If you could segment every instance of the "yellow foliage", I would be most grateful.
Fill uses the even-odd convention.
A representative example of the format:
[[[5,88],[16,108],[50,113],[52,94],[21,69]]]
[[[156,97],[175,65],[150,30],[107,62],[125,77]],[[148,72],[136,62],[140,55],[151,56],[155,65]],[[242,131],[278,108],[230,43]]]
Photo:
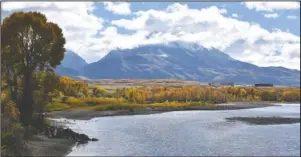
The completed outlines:
[[[79,96],[77,95],[82,94],[86,96],[87,96],[89,92],[88,84],[85,83],[85,82],[74,80],[68,77],[60,77],[58,87],[59,91],[60,91],[66,96]]]
[[[282,94],[283,100],[289,102],[300,101],[300,90],[293,90],[291,91],[284,91]]]
[[[215,88],[203,86],[195,86],[174,88],[170,88],[162,86],[158,86],[149,88],[133,88],[135,87],[121,89],[117,89],[113,96],[114,97],[105,97],[104,93],[107,91],[101,87],[96,87],[92,90],[94,96],[99,96],[100,93],[102,97],[93,97],[89,96],[80,98],[75,96],[80,93],[88,89],[85,83],[66,77],[60,77],[60,91],[69,96],[65,101],[61,101],[66,104],[51,105],[53,109],[64,109],[81,107],[82,108],[93,108],[97,110],[104,110],[125,109],[132,108],[155,107],[172,107],[179,108],[220,103],[240,101],[282,101],[280,100],[289,101],[300,101],[300,89],[290,88],[283,89],[269,88],[239,87],[227,87]]]
[[[96,96],[100,96],[101,95],[102,96],[107,92],[106,89],[105,89],[102,87],[96,86],[98,87],[93,88],[93,95]]]
[[[67,104],[74,107],[81,106],[83,106],[85,103],[82,99],[73,97],[68,97],[66,101]]]
[[[7,100],[8,96],[6,92],[2,91],[1,94],[1,101],[2,103]]]
[[[4,111],[4,116],[9,118],[15,122],[18,122],[19,120],[20,113],[16,105],[13,101],[7,101],[9,102],[5,104]]]
[[[49,103],[46,107],[49,111],[57,111],[69,109],[72,108],[67,104],[66,104],[58,102],[51,102],[53,103]]]

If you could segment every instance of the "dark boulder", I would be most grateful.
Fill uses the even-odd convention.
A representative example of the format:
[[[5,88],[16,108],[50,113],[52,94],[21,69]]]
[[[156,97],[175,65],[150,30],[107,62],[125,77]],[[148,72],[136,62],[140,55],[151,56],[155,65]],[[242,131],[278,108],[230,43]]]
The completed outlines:
[[[72,130],[68,128],[65,129],[61,127],[57,127],[49,126],[47,127],[46,127],[44,131],[45,135],[46,135],[50,138],[63,138],[72,139],[79,143],[79,144],[83,144],[88,142],[89,141],[98,141],[98,139],[96,138],[88,138],[90,137],[84,134],[81,134],[77,133]]]
[[[91,141],[98,141],[98,139],[96,138],[92,138]]]
[[[83,134],[77,134],[77,137],[78,141],[90,141],[91,140],[87,135]]]

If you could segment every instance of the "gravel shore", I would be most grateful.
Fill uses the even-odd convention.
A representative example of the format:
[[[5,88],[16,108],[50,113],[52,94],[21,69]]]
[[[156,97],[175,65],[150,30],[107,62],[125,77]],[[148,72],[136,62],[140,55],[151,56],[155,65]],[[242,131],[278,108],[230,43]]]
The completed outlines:
[[[51,133],[47,136],[43,133],[40,133],[36,135],[34,135],[28,140],[26,144],[28,149],[30,153],[30,155],[25,155],[28,156],[66,156],[72,149],[76,144],[81,144],[81,142],[85,143],[91,141],[82,138],[89,138],[87,135],[83,134],[79,134],[66,127],[66,123],[64,122],[57,122],[59,121],[49,119],[50,124],[53,129],[55,129],[55,136],[50,138],[48,137]],[[80,140],[85,140],[83,141],[78,141]]]
[[[31,140],[30,139],[27,143],[27,145],[33,156],[65,156],[70,152],[72,148],[76,143],[74,140],[70,139],[53,138],[49,138],[44,135],[34,135]]]

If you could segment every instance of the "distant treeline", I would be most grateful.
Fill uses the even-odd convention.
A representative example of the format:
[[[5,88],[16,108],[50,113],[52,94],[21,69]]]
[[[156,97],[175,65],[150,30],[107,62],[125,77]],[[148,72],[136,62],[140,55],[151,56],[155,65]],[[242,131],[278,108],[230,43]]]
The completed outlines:
[[[296,88],[265,88],[267,89],[251,87],[220,87],[218,88],[202,86],[178,87],[180,88],[159,86],[151,87],[128,88],[118,89],[116,91],[110,92],[103,88],[98,86],[97,87],[89,88],[87,83],[82,81],[74,80],[68,77],[60,77],[56,92],[56,96],[48,106],[51,110],[58,110],[82,107],[96,107],[98,110],[115,109],[137,107],[158,107],[162,106],[167,107],[191,105],[213,104],[231,102],[239,102],[246,101],[253,102],[264,101],[287,102],[296,102],[300,101],[300,89]]]

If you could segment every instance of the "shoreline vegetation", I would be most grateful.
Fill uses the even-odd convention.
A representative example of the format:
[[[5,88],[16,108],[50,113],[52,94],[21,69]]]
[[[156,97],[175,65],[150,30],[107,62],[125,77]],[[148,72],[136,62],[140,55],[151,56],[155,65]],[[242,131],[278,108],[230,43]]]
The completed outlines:
[[[180,110],[199,110],[252,108],[256,106],[248,106],[247,104],[258,102],[300,102],[300,89],[291,87],[277,88],[235,87],[224,86],[216,87],[197,84],[186,86],[183,80],[183,86],[174,86],[164,82],[162,86],[140,86],[125,88],[126,86],[110,90],[92,83],[73,79],[66,77],[58,76],[54,71],[61,63],[64,57],[66,51],[65,46],[66,41],[63,34],[63,30],[56,24],[47,20],[44,14],[37,12],[14,12],[3,20],[1,27],[1,60],[1,156],[41,156],[45,155],[58,156],[64,156],[75,143],[83,143],[97,140],[84,134],[80,134],[62,126],[58,126],[46,119],[48,115],[76,118],[81,118],[83,114],[97,116],[104,116],[128,114],[144,114]],[[219,105],[228,102],[247,102],[246,104],[234,105]],[[258,103],[257,107],[261,107],[268,106],[268,103]]]
[[[155,108],[137,108],[110,110],[101,110],[83,109],[63,110],[47,112],[46,115],[51,118],[62,118],[78,120],[89,120],[93,118],[101,117],[114,116],[138,115],[142,115],[153,114],[168,112],[177,111],[191,111],[196,110],[194,111],[201,110],[234,110],[245,109],[260,108],[265,107],[276,106],[275,103],[271,102],[235,102],[233,103],[209,105],[206,105],[194,106],[183,108],[185,107],[180,107],[174,108],[176,107],[167,108],[169,107]]]

